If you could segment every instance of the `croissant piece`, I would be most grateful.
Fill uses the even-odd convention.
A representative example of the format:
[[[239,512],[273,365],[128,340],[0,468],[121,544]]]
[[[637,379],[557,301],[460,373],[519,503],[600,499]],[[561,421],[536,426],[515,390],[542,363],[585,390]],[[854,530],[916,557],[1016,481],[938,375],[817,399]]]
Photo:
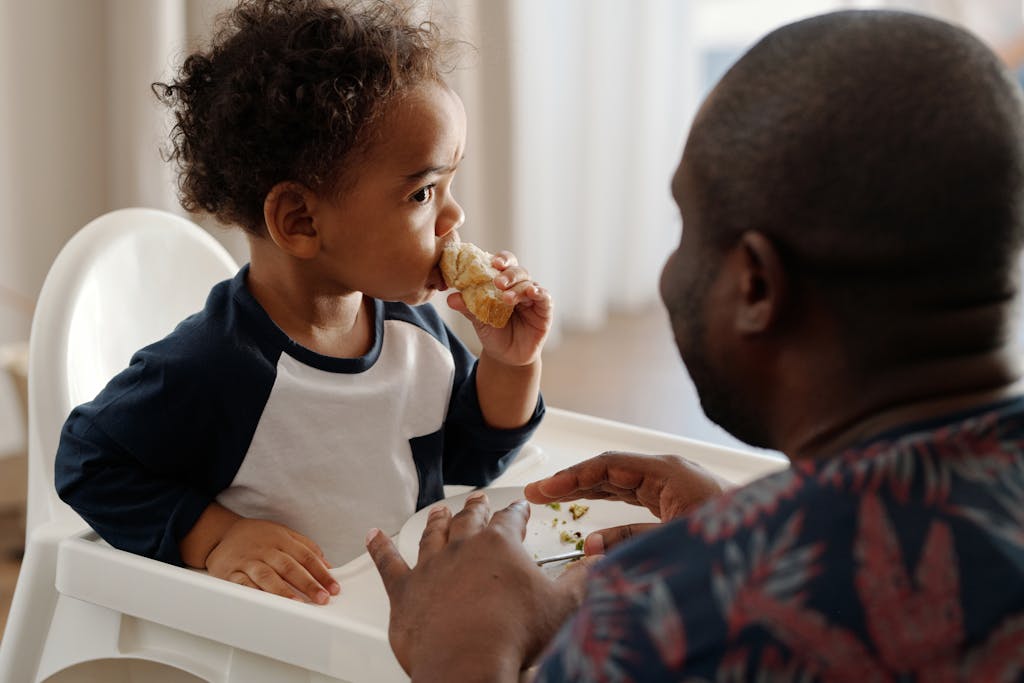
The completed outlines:
[[[469,311],[482,322],[497,328],[505,327],[514,307],[502,301],[502,291],[492,282],[499,273],[491,264],[493,255],[468,242],[460,242],[447,245],[442,253],[440,268],[447,284],[461,292]]]

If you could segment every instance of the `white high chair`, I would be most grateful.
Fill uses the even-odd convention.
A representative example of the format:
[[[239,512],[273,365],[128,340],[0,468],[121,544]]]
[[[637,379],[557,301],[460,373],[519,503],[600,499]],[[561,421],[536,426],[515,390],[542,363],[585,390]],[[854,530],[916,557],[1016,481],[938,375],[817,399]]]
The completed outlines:
[[[29,477],[26,551],[0,651],[0,683],[162,683],[207,681],[211,683],[401,683],[407,680],[387,644],[388,600],[376,571],[366,554],[331,572],[342,585],[342,593],[325,606],[303,604],[111,548],[56,496],[53,481],[54,458],[62,425],[73,406],[92,398],[111,376],[125,367],[133,351],[165,335],[183,318],[201,308],[211,285],[236,273],[237,265],[212,237],[187,220],[157,210],[127,209],[104,215],[83,228],[62,250],[43,285],[33,322],[29,355]],[[684,454],[738,484],[786,465],[776,458],[728,449],[552,408],[527,449],[494,485],[520,485],[603,450]]]
[[[238,266],[214,238],[186,219],[153,209],[124,209],[96,218],[71,239],[55,261],[42,288],[32,326],[29,359],[29,482],[26,550],[0,652],[0,683],[99,681],[110,683],[180,681],[306,683],[339,680],[325,675],[330,657],[360,655],[335,646],[325,646],[324,639],[337,639],[337,632],[323,627],[317,608],[231,584],[197,571],[175,567],[113,549],[99,539],[54,492],[53,470],[60,429],[73,406],[91,399],[114,374],[126,366],[133,351],[168,334],[181,319],[201,309],[212,284],[235,275]]]

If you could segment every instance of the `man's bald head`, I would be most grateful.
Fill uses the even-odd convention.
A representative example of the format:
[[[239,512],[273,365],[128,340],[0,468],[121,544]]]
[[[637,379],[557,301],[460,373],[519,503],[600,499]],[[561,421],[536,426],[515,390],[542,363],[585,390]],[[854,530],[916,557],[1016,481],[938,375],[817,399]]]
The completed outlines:
[[[1021,90],[992,51],[963,29],[918,15],[879,10],[830,13],[783,27],[758,42],[726,74],[708,98],[694,123],[672,188],[684,222],[681,243],[662,273],[661,290],[680,350],[708,416],[740,439],[797,454],[811,452],[856,421],[891,406],[1007,384],[1015,379],[1014,306],[1018,289],[1018,262],[1024,234],[1024,109]]]
[[[995,55],[970,33],[919,15],[880,11],[831,13],[786,26],[761,39],[724,77],[702,108],[690,136],[686,154],[705,231],[704,243],[728,248],[744,230],[758,230],[774,240],[791,268],[836,297],[839,307],[853,293],[860,305],[872,291],[888,302],[903,298],[913,306],[927,306],[935,300],[974,302],[1012,293],[1024,221],[1024,134],[1021,93]]]

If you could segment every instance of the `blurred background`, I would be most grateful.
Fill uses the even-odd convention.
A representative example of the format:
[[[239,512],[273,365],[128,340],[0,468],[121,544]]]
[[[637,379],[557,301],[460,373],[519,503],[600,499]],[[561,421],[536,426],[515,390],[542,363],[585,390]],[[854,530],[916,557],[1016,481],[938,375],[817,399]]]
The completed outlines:
[[[764,33],[791,21],[834,9],[880,7],[931,14],[968,27],[990,44],[1015,71],[1024,59],[1022,0],[415,0],[416,10],[472,44],[449,81],[467,104],[470,136],[455,191],[468,216],[462,235],[490,250],[510,249],[555,296],[558,326],[545,352],[543,390],[552,405],[739,448],[745,448],[705,418],[678,355],[656,292],[661,265],[679,237],[679,221],[668,188],[690,121],[703,96],[732,62]],[[186,54],[203,43],[217,14],[233,3],[229,0],[0,0],[0,629],[2,633],[18,569],[23,535],[25,472],[24,362],[34,303],[50,265],[64,243],[89,220],[118,207],[147,206],[180,213],[172,171],[159,155],[170,126],[149,88],[152,82],[168,79]],[[241,236],[200,216],[192,216],[244,263],[248,250]],[[448,320],[471,343],[471,333],[453,314]],[[180,263],[183,279],[191,264]]]
[[[729,65],[762,34],[788,21],[839,8],[890,7],[937,15],[975,30],[1014,66],[1023,58],[1021,0],[920,1],[762,0],[438,0],[417,3],[418,11],[474,45],[449,80],[466,102],[470,125],[467,157],[456,182],[456,193],[468,216],[463,236],[491,250],[510,248],[556,298],[559,324],[546,353],[544,388],[549,404],[729,445],[740,445],[704,418],[675,348],[656,293],[661,265],[678,238],[679,222],[667,188],[690,121],[702,97]],[[93,218],[118,207],[147,206],[179,212],[174,178],[159,154],[169,126],[149,88],[152,82],[168,78],[186,53],[208,37],[213,17],[232,3],[223,0],[0,0],[0,360],[16,363],[28,338],[34,302],[52,259],[74,232]],[[14,382],[0,374],[0,467],[0,496],[18,497],[24,418]],[[239,262],[247,261],[244,239],[202,217],[193,217],[228,246]]]

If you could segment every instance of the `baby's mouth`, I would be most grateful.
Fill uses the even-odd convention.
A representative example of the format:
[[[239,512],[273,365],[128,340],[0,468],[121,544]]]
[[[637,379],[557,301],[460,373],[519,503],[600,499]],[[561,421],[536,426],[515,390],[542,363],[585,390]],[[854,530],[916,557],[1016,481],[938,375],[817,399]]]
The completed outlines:
[[[427,287],[432,290],[441,291],[448,289],[448,286],[439,267],[440,266],[435,266],[431,271],[427,281]]]

